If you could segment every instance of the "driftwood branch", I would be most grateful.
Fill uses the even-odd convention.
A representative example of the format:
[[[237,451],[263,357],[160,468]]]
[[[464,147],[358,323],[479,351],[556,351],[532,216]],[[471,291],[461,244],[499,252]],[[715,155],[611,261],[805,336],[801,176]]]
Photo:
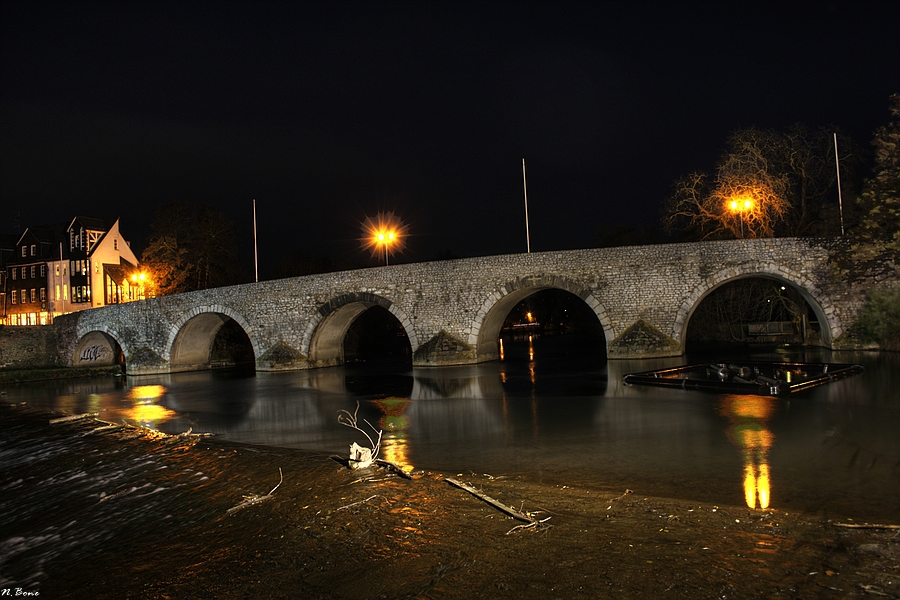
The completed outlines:
[[[57,424],[79,420],[87,418],[92,418],[97,417],[100,413],[84,413],[82,414],[72,415],[64,417],[55,418],[50,420],[48,424]]]
[[[522,529],[535,527],[539,527],[551,517],[539,520],[526,513],[506,505],[489,496],[480,492],[473,487],[467,484],[451,478],[444,478],[448,483],[466,491],[508,515],[518,520],[523,521],[526,525],[517,526],[510,530],[507,534]]]
[[[859,524],[837,523],[833,523],[833,527],[838,527],[854,529],[875,529],[896,530],[900,530],[900,525],[888,524]]]
[[[341,510],[345,509],[350,508],[357,505],[366,503],[372,499],[380,497],[384,499],[384,497],[380,495],[376,494],[369,497],[363,500],[359,501],[337,508],[336,510]]]
[[[363,419],[363,423],[369,426],[376,434],[378,440],[375,440],[364,430],[358,425],[357,414],[360,406],[358,401],[356,409],[352,414],[348,411],[343,409],[338,411],[338,421],[340,424],[360,432],[367,438],[370,443],[373,458],[376,457],[380,448],[380,444],[383,432],[377,429],[373,426],[367,420]]]
[[[225,514],[231,514],[248,507],[269,500],[283,481],[283,473],[281,468],[279,466],[280,482],[267,494],[262,496],[254,494],[244,496],[244,501],[237,505],[227,510]]]
[[[412,476],[407,472],[403,470],[400,466],[392,462],[386,460],[380,459],[376,459],[374,462],[378,465],[399,476],[406,479],[412,480]]]

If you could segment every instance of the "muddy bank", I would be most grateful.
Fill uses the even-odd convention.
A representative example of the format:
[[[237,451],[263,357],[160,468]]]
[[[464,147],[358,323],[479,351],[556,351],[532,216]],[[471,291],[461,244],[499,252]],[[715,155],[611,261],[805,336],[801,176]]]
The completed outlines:
[[[738,598],[755,596],[797,598],[898,597],[900,593],[900,543],[895,530],[843,529],[814,515],[703,504],[644,496],[641,491],[540,484],[525,477],[505,478],[504,474],[419,472],[412,482],[377,470],[353,473],[323,454],[228,444],[192,436],[163,437],[134,429],[110,428],[91,419],[49,424],[52,415],[9,406],[0,408],[0,588],[39,592],[42,597],[139,598],[590,598],[607,597]],[[446,484],[446,475],[467,482],[501,502],[548,520],[544,529],[508,532],[519,523],[464,491]],[[267,500],[230,513],[249,495],[266,495],[279,481],[279,467],[285,478]]]

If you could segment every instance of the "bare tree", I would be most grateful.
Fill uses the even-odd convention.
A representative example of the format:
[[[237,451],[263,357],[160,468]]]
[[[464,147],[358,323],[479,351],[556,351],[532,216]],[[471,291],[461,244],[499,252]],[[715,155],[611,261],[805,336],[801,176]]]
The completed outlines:
[[[812,130],[802,125],[796,125],[783,134],[770,130],[747,129],[736,131],[729,137],[727,150],[720,158],[714,179],[698,171],[676,181],[675,192],[664,208],[663,223],[668,232],[684,232],[691,240],[727,237],[771,237],[777,235],[835,235],[839,230],[835,180],[833,134],[824,128]],[[855,174],[859,156],[855,144],[841,137],[844,149],[841,164],[848,178]]]

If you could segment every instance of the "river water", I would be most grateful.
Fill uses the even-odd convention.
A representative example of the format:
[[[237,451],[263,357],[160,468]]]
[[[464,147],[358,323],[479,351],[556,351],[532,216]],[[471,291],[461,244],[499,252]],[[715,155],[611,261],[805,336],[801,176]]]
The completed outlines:
[[[226,440],[250,444],[305,449],[346,456],[350,442],[368,443],[364,435],[338,424],[339,411],[356,412],[361,426],[375,436],[364,421],[383,432],[382,457],[408,467],[445,472],[524,476],[540,482],[604,488],[708,503],[809,511],[823,516],[895,522],[900,519],[900,354],[771,348],[638,361],[543,353],[540,342],[507,341],[506,360],[474,366],[393,370],[368,366],[349,366],[299,372],[267,373],[216,371],[108,379],[32,383],[8,388],[3,401],[74,414],[97,412],[104,421],[138,423],[169,433],[208,432]],[[863,364],[865,373],[779,399],[623,385],[624,374],[696,362],[743,359]]]

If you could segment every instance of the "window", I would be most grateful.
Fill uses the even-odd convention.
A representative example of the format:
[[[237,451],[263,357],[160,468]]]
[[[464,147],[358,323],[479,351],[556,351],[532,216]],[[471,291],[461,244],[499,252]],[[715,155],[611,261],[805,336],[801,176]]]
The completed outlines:
[[[17,304],[17,295],[16,290],[13,290],[11,294],[11,304],[13,304],[13,305]]]
[[[14,282],[17,278],[17,271],[14,267],[12,270],[11,268],[12,280],[14,280]]]
[[[20,293],[21,293],[21,303],[23,304],[27,302],[27,297],[26,290],[24,289],[22,289]]]
[[[55,297],[56,301],[57,301],[61,300],[60,285],[56,283],[55,290]]]
[[[69,285],[65,284],[63,286],[63,300],[66,301],[68,300],[68,286]]]
[[[113,240],[114,250],[118,251],[118,240],[116,239]]]
[[[27,272],[26,267],[21,267],[21,277],[23,280],[27,278]]]
[[[40,288],[40,299],[42,302],[46,301],[46,288],[42,288],[44,287]]]
[[[26,246],[23,245],[21,248],[21,255],[22,257],[26,257],[27,255],[27,250]]]
[[[59,263],[56,263],[55,266],[55,273],[56,277],[59,277],[60,273],[60,267]]]
[[[30,247],[30,255],[32,256],[36,256],[36,245],[34,244],[33,243]]]
[[[30,270],[30,274],[31,278],[35,278],[36,276],[36,266],[31,266]]]
[[[36,292],[35,288],[31,288],[30,291],[30,302],[34,303],[35,301],[36,303]]]
[[[46,265],[43,265],[43,263],[40,267],[40,275],[42,278],[46,277]]]

